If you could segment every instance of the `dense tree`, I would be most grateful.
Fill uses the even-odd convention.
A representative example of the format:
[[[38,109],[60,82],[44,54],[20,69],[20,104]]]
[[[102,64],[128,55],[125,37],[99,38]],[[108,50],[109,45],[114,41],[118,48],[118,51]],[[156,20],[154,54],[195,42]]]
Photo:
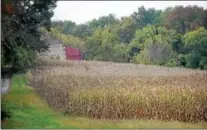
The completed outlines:
[[[88,22],[89,26],[92,28],[104,28],[110,25],[112,25],[118,23],[118,19],[116,18],[114,14],[109,14],[108,16],[104,16],[100,17],[96,20],[97,19],[93,19],[93,20]]]
[[[166,28],[158,26],[159,27],[153,26],[148,26],[144,27],[141,31],[141,29],[138,29],[136,32],[135,37],[132,42],[131,44],[138,47],[142,50],[144,49],[147,44],[147,40],[151,39],[153,40],[155,36],[159,36],[164,39],[165,39],[166,43],[170,44],[172,43],[172,39],[175,35],[175,31],[173,30],[167,30]]]
[[[206,9],[203,13],[203,25],[205,28],[206,30],[207,28],[207,11]]]
[[[79,26],[78,24],[74,30],[73,35],[77,37],[85,39],[87,37],[92,35],[92,31],[90,27],[89,29],[89,26],[85,24],[80,24]]]
[[[199,67],[203,68],[202,69],[207,67],[207,30],[205,28],[201,27],[196,30],[189,32],[184,35],[184,39],[186,51],[186,59],[187,67],[195,68]]]
[[[167,8],[163,11],[161,13],[159,18],[160,22],[159,20],[160,24],[160,25],[164,26],[163,25],[167,26],[165,24],[167,23],[167,19],[168,17],[171,13],[173,9],[172,7],[169,7]]]
[[[118,36],[110,31],[110,27],[108,27],[104,29],[99,29],[94,32],[92,36],[87,39],[86,44],[87,59],[91,60],[95,60],[112,61],[117,61],[121,62],[125,61],[126,63],[127,57],[127,50],[124,46],[126,45],[119,44],[118,41]]]
[[[53,22],[52,23],[52,28],[56,28],[57,29],[62,33],[63,33],[67,35],[70,34],[68,35],[73,35],[80,38],[84,38],[83,39],[87,37],[92,35],[92,28],[90,28],[88,24],[83,24],[75,25],[77,24],[71,21],[55,21]]]
[[[120,19],[116,18],[115,15],[111,14],[94,19],[84,24],[77,25],[71,21],[62,21],[54,22],[53,27],[58,28],[58,34],[56,31],[56,36],[62,40],[66,44],[72,45],[83,49],[86,54],[86,60],[98,60],[120,62],[129,62],[151,64],[155,64],[173,66],[182,66],[186,67],[206,69],[206,64],[207,60],[206,55],[206,38],[207,18],[206,11],[202,7],[192,6],[182,7],[184,6],[169,7],[162,11],[151,8],[147,9],[143,6],[138,8],[138,10],[129,16],[123,17]]]
[[[85,43],[82,39],[69,34],[67,35],[63,33],[58,29],[54,28],[53,29],[52,27],[50,32],[47,32],[45,29],[44,32],[50,34],[50,36],[52,36],[58,39],[65,45],[67,45],[80,48],[82,52],[83,50],[83,52],[85,51],[85,47],[84,45]]]
[[[140,53],[135,56],[135,62],[141,63],[144,64],[154,64],[163,65],[169,62],[173,55],[172,46],[171,48],[170,44],[167,44],[167,41],[160,36],[156,36],[155,35],[154,40],[150,39],[146,40],[146,46]]]
[[[64,29],[64,27],[65,21],[57,20],[59,21],[52,21],[51,26],[53,28],[55,28],[61,31],[62,33]]]
[[[19,0],[21,1],[1,1],[2,8],[2,14],[1,25],[2,29],[1,36],[2,40],[1,47],[2,50],[1,55],[1,68],[5,68],[4,67],[9,65],[10,66],[16,70],[24,69],[26,65],[27,65],[31,64],[34,60],[38,52],[46,50],[48,46],[45,42],[40,39],[41,33],[39,30],[39,27],[45,27],[48,31],[50,28],[50,19],[53,15],[53,10],[56,5],[56,0],[49,0],[42,2],[44,1],[38,0],[23,0],[25,1]],[[10,10],[5,9],[9,3],[10,7]]]
[[[136,27],[136,22],[134,18],[130,17],[122,17],[122,18],[118,24],[117,24],[113,27],[115,31],[118,35],[119,37],[119,41],[122,43],[130,43],[133,38],[134,38],[134,34],[137,28]]]
[[[194,6],[189,6],[185,7],[181,6],[176,6],[171,12],[168,16],[167,19],[167,23],[166,23],[169,28],[173,28],[178,32],[184,34],[184,33],[197,28],[200,26],[203,26],[204,22],[203,20],[204,14],[204,9],[202,7]]]
[[[63,27],[63,33],[68,34],[73,34],[76,27],[76,23],[75,23],[71,21],[65,21]]]
[[[160,10],[156,10],[153,8],[147,9],[146,10],[144,6],[142,6],[138,8],[138,11],[133,13],[132,16],[136,21],[137,25],[138,28],[141,29],[145,26],[148,25],[154,25],[159,24],[160,20],[160,17],[159,19],[161,12]]]

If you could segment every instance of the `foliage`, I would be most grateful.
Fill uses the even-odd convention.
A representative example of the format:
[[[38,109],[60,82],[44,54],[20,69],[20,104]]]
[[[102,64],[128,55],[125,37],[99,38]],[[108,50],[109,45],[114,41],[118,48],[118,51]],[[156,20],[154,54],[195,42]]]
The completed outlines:
[[[201,58],[200,54],[195,52],[196,51],[194,51],[190,53],[185,56],[186,62],[187,62],[186,67],[195,68],[197,68],[199,66],[199,62],[201,59],[199,58]]]
[[[57,29],[53,28],[52,27],[50,32],[46,32],[48,33],[52,36],[60,40],[61,40],[64,45],[67,45],[80,48],[82,51],[85,51],[85,42],[81,39],[72,35],[67,34],[69,35],[67,35],[62,33]]]
[[[84,42],[79,42],[80,39],[85,42],[81,46],[81,48],[85,48],[85,55],[87,60],[98,60],[120,62],[127,62],[151,64],[157,64],[171,66],[179,66],[204,69],[206,66],[206,60],[207,56],[206,47],[206,10],[201,7],[195,6],[190,6],[184,7],[182,6],[168,7],[163,11],[152,8],[147,9],[143,6],[141,6],[134,13],[129,16],[121,17],[121,19],[116,18],[115,15],[111,14],[94,19],[84,24],[77,24],[71,21],[57,21],[52,24],[53,28],[57,28],[59,31],[57,36],[65,43],[73,43],[73,46],[80,47],[79,44]],[[80,38],[79,40],[65,40],[68,39],[72,39],[72,36]],[[66,34],[67,38],[62,35]],[[195,55],[194,53],[200,53]],[[198,58],[197,60],[193,58]]]
[[[5,11],[4,5],[7,4],[6,1],[1,1],[2,3],[2,21],[1,19],[2,26],[1,24],[2,30],[1,31],[2,37],[1,35],[2,43],[1,45],[2,49],[1,58],[3,59],[1,63],[1,65],[2,69],[5,65],[10,65],[18,71],[18,70],[23,69],[28,65],[30,65],[35,59],[37,53],[41,51],[47,50],[48,46],[45,42],[40,39],[41,33],[39,30],[39,27],[44,27],[49,30],[50,26],[50,19],[53,15],[53,10],[52,10],[56,5],[56,0],[50,0],[42,2],[41,0],[34,1],[28,0],[25,1],[11,1],[9,2],[12,8],[12,14]]]
[[[97,19],[94,19],[88,22],[89,26],[92,28],[104,28],[111,25],[118,23],[118,19],[116,19],[114,14],[109,14],[108,16],[104,16],[100,17],[96,20]]]
[[[186,59],[187,67],[196,68],[201,67],[199,68],[204,69],[207,63],[206,61],[207,57],[207,30],[202,27],[201,27],[196,30],[189,32],[184,35],[185,46],[186,48]]]
[[[183,34],[187,32],[195,29],[200,26],[203,26],[204,22],[204,18],[203,17],[207,14],[204,14],[204,9],[202,7],[194,6],[189,6],[185,7],[181,6],[176,6],[168,16],[167,19],[167,23],[166,23],[168,27],[173,28],[178,32]]]
[[[173,7],[172,9],[172,7],[168,7],[162,11],[160,15],[160,19],[159,17],[160,21],[160,25],[165,26],[166,26],[167,22],[168,15],[169,16],[172,12]]]
[[[83,24],[78,25],[74,30],[74,34],[73,32],[74,36],[84,39],[86,37],[91,36],[92,32],[91,27],[90,29],[87,25]]]
[[[158,26],[159,27],[153,26],[147,26],[145,27],[141,30],[142,29],[138,29],[136,32],[135,37],[132,42],[132,44],[133,44],[139,47],[141,50],[145,48],[146,45],[147,47],[148,42],[145,41],[152,39],[150,40],[154,40],[156,38],[154,37],[159,37],[164,40],[166,44],[171,44],[172,39],[175,35],[175,31],[173,30],[167,30],[166,28]]]
[[[154,25],[159,24],[159,18],[161,11],[159,10],[155,10],[154,8],[150,8],[146,10],[144,6],[142,6],[138,8],[138,11],[133,13],[132,16],[132,17],[136,19],[137,26],[140,30],[141,29],[147,25]]]
[[[125,61],[126,63],[127,55],[126,57],[127,53],[126,55],[127,49],[123,47],[127,45],[118,44],[118,36],[114,33],[111,31],[111,27],[110,26],[103,29],[98,29],[93,33],[92,37],[89,37],[86,42],[86,51],[87,53],[86,58],[90,60],[98,60],[109,61],[113,61],[117,62],[117,61],[121,62]]]
[[[130,17],[123,17],[120,22],[113,27],[115,31],[119,37],[119,42],[123,43],[127,43],[129,44],[134,37],[134,33],[136,32],[136,22],[134,18]]]
[[[155,36],[154,38],[154,42],[152,39],[146,40],[144,44],[145,46],[144,50],[141,51],[140,54],[137,55],[137,59],[135,60],[139,63],[146,64],[154,64],[163,65],[169,61],[172,57],[173,51],[172,52],[172,47],[164,40],[166,39],[162,39],[161,36]]]

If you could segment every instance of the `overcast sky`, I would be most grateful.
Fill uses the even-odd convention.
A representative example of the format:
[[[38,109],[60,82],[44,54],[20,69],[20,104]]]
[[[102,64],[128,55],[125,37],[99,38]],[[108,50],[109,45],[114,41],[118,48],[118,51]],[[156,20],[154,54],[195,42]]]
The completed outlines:
[[[207,1],[57,1],[57,6],[54,11],[54,15],[52,19],[53,20],[70,20],[77,23],[78,24],[84,23],[95,18],[97,18],[101,16],[107,15],[111,13],[117,15],[115,16],[119,18],[123,16],[128,16],[138,9],[137,8],[143,5],[146,8],[150,8],[152,7],[158,9],[165,9],[166,7],[180,5],[186,6],[189,5],[196,5],[201,6],[207,9]]]

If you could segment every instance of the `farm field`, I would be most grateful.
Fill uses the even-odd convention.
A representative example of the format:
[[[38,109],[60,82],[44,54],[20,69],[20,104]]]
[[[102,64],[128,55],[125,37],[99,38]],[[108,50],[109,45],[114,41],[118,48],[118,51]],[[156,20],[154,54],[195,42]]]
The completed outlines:
[[[165,122],[157,120],[120,120],[98,119],[94,119],[86,117],[81,117],[64,115],[63,113],[55,111],[45,102],[40,98],[33,87],[27,86],[25,81],[23,77],[18,75],[13,77],[11,91],[3,97],[2,102],[5,106],[12,113],[10,118],[3,122],[1,122],[1,129],[22,128],[78,128],[207,128],[207,123],[185,123],[174,121],[169,122]]]
[[[198,122],[204,121],[204,110],[207,104],[207,71],[193,70],[181,68],[170,68],[157,66],[153,66],[130,64],[126,64],[92,61],[80,61],[72,62],[60,60],[49,60],[43,59],[38,62],[36,69],[30,72],[29,76],[31,85],[35,87],[38,93],[52,106],[56,109],[61,111],[69,115],[81,116],[85,116],[100,119],[156,119],[167,121]]]
[[[2,124],[3,128],[207,128],[207,124],[203,117],[205,107],[207,103],[207,75],[206,71],[194,70],[179,68],[168,68],[156,66],[139,65],[131,64],[122,64],[106,62],[90,61],[82,61],[72,62],[60,60],[54,60],[42,59],[37,62],[36,67],[26,74],[29,81],[27,86],[21,78],[17,76],[13,79],[14,85],[10,93],[4,98],[3,102],[7,102],[8,106],[12,108],[14,114],[12,118],[7,121],[7,123]],[[28,87],[28,85],[33,87]]]

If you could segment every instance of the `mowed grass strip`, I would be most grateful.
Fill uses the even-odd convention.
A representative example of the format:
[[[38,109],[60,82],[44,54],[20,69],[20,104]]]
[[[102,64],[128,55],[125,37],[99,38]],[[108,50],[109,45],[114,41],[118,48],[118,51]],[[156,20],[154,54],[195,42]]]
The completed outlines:
[[[15,76],[12,80],[12,87],[9,93],[2,98],[2,103],[7,109],[11,111],[12,115],[11,118],[7,119],[3,122],[1,122],[1,128],[5,129],[6,128],[207,128],[207,123],[189,123],[169,122],[165,122],[157,120],[116,120],[92,119],[84,117],[66,116],[60,112],[56,112],[49,107],[36,93],[34,89],[26,85],[22,77],[23,76]]]

